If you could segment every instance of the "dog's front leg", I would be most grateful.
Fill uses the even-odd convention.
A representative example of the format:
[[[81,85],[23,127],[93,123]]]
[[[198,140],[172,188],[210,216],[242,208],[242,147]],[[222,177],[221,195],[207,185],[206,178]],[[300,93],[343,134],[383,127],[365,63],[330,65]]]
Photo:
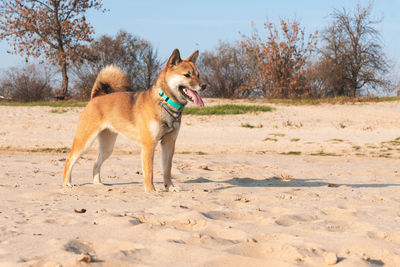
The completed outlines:
[[[175,144],[177,135],[178,134],[174,132],[169,134],[168,134],[162,138],[161,143],[162,154],[163,176],[165,189],[168,191],[173,192],[179,191],[179,188],[175,187],[172,182],[171,177],[171,175],[172,161],[175,149]]]
[[[142,165],[144,176],[144,182],[145,192],[154,192],[155,190],[153,183],[153,162],[154,156],[155,142],[145,142],[147,143],[142,143]]]

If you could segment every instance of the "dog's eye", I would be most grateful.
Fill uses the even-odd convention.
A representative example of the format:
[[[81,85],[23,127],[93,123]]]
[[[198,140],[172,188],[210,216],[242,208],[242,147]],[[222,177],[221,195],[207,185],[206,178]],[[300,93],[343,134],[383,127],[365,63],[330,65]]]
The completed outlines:
[[[186,76],[184,77],[190,78],[190,74],[188,73],[183,75]]]

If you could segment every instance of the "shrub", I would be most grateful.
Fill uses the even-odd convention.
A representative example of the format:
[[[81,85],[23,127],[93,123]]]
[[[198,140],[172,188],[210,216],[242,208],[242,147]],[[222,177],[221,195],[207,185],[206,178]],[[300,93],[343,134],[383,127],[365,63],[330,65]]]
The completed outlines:
[[[53,88],[52,85],[54,72],[48,67],[41,65],[38,66],[33,64],[29,64],[21,67],[13,67],[3,73],[0,83],[0,94],[15,101],[29,102],[36,101],[47,100],[52,97]]]
[[[76,62],[72,68],[73,77],[75,81],[74,86],[76,92],[84,99],[89,98],[91,90],[98,73],[103,68],[108,65],[113,64],[121,68],[129,77],[132,83],[132,90],[135,91],[149,89],[155,81],[161,68],[161,62],[158,57],[157,52],[149,42],[121,30],[115,37],[104,35],[92,42],[87,48],[87,56],[79,62]]]
[[[217,97],[228,98],[237,97],[239,93],[239,89],[243,86],[244,78],[244,70],[245,68],[242,51],[239,45],[225,43],[221,42],[213,51],[207,51],[202,54],[199,61],[199,66],[201,77],[207,84],[207,89],[202,94],[209,97]]]

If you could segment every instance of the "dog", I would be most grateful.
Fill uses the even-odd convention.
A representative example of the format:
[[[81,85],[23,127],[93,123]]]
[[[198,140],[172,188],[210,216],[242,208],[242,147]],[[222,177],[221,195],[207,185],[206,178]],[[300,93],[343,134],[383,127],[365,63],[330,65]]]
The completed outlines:
[[[160,140],[161,144],[164,186],[167,191],[178,191],[171,180],[171,170],[176,141],[180,128],[182,113],[185,106],[189,101],[200,107],[205,105],[198,93],[206,88],[206,84],[201,81],[195,63],[199,54],[198,50],[185,60],[181,59],[179,50],[175,48],[166,65],[153,86],[148,91],[132,92],[129,78],[119,67],[109,65],[99,72],[91,92],[91,99],[80,115],[77,129],[71,151],[65,163],[63,179],[63,186],[71,186],[71,174],[73,166],[85,150],[89,148],[96,137],[99,143],[99,153],[93,169],[93,184],[101,184],[100,169],[105,160],[112,154],[117,135],[121,134],[131,139],[140,141],[141,147],[141,155],[145,192],[155,192],[153,181],[153,163],[155,147]]]

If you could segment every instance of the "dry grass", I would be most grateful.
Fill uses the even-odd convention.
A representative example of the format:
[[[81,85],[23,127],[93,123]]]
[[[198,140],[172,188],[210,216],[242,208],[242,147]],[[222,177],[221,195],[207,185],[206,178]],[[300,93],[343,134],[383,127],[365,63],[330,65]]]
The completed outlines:
[[[311,98],[305,99],[270,99],[266,98],[264,99],[256,100],[257,102],[266,103],[276,104],[291,105],[313,105],[330,104],[334,105],[347,104],[374,103],[381,102],[387,102],[400,101],[400,97],[384,97],[380,98],[376,97],[358,97],[354,98],[350,97],[338,97],[334,98],[319,98],[309,99]]]

